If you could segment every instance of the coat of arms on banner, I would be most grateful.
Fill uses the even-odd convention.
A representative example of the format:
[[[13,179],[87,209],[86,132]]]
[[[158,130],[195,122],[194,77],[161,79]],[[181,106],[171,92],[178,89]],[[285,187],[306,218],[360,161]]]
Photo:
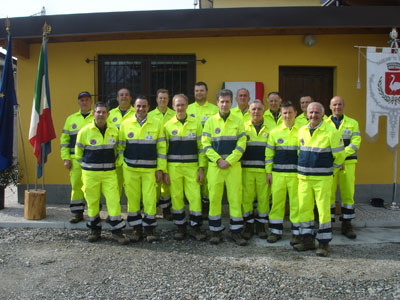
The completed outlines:
[[[378,133],[379,116],[387,116],[387,144],[389,148],[394,149],[398,146],[399,119],[400,117],[400,53],[392,53],[392,48],[383,48],[381,52],[377,52],[375,47],[367,47],[367,103],[366,108],[367,112],[366,125],[366,131],[367,137],[371,140],[376,140]]]

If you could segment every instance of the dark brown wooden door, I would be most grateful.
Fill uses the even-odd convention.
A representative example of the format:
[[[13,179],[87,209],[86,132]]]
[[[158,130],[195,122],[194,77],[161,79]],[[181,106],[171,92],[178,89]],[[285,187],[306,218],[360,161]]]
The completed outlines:
[[[279,91],[284,101],[292,101],[295,105],[299,115],[301,112],[299,101],[300,96],[306,94],[312,96],[314,100],[323,104],[325,108],[325,114],[330,116],[329,104],[330,100],[333,96],[333,67],[279,67]]]

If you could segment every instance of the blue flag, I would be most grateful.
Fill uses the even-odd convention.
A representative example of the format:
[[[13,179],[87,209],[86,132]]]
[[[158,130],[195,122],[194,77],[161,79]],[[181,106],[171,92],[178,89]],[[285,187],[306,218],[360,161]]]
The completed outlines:
[[[16,93],[15,92],[13,71],[12,58],[12,40],[10,35],[8,39],[8,44],[0,90],[0,172],[11,166],[12,162],[13,148],[14,114],[14,105],[17,105]]]

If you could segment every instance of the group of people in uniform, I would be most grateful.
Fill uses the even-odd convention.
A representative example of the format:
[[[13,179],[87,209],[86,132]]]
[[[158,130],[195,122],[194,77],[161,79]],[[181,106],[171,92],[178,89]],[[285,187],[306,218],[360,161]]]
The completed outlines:
[[[185,94],[173,95],[172,109],[168,107],[169,97],[168,89],[157,90],[157,108],[149,112],[149,100],[144,96],[137,96],[132,107],[131,92],[126,87],[119,90],[117,96],[119,106],[109,111],[105,103],[98,102],[91,111],[92,99],[88,92],[81,92],[78,96],[79,111],[67,117],[61,138],[61,155],[65,167],[69,169],[72,189],[70,206],[73,216],[69,222],[76,223],[82,220],[86,200],[88,211],[89,242],[95,242],[101,237],[100,194],[105,196],[113,240],[123,245],[145,238],[149,243],[160,239],[155,229],[157,203],[163,210],[164,219],[172,219],[177,228],[173,239],[182,240],[189,236],[201,242],[209,237],[201,229],[203,220],[208,219],[211,244],[220,244],[224,228],[222,220],[222,201],[225,189],[229,206],[229,222],[230,238],[237,244],[243,246],[255,235],[273,244],[282,238],[287,199],[289,204],[289,219],[292,227],[290,243],[296,251],[316,250],[318,256],[327,256],[332,235],[332,223],[335,219],[337,183],[340,183],[342,234],[352,239],[357,238],[350,221],[354,218],[354,197],[355,167],[361,139],[357,121],[344,114],[344,98],[335,95],[330,102],[331,116],[325,116],[324,107],[306,94],[299,99],[302,111],[298,116],[294,104],[289,101],[282,102],[279,92],[270,92],[267,98],[268,110],[260,100],[250,101],[250,93],[245,87],[238,90],[236,96],[237,107],[232,108],[234,95],[228,88],[218,91],[215,105],[207,101],[208,88],[205,82],[197,82],[194,88],[195,102],[191,104]],[[127,221],[121,218],[120,200],[123,188],[127,199]],[[131,229],[127,236],[122,232],[127,223]],[[318,231],[314,234],[315,222],[318,222]],[[186,209],[184,198],[189,204]]]

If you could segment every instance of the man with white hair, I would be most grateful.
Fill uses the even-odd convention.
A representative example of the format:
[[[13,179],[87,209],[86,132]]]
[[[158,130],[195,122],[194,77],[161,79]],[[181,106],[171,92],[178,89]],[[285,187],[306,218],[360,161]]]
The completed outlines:
[[[301,242],[293,246],[295,250],[300,251],[312,250],[315,249],[314,234],[314,201],[318,209],[319,217],[319,228],[316,237],[319,242],[318,248],[316,252],[317,256],[328,256],[329,243],[332,238],[332,233],[330,209],[330,198],[333,176],[339,169],[342,165],[345,158],[343,142],[339,132],[333,127],[323,122],[324,108],[319,102],[311,102],[307,108],[307,115],[310,123],[300,128],[298,135],[299,146],[298,173],[299,184],[298,188],[299,206],[299,222],[300,228]]]

